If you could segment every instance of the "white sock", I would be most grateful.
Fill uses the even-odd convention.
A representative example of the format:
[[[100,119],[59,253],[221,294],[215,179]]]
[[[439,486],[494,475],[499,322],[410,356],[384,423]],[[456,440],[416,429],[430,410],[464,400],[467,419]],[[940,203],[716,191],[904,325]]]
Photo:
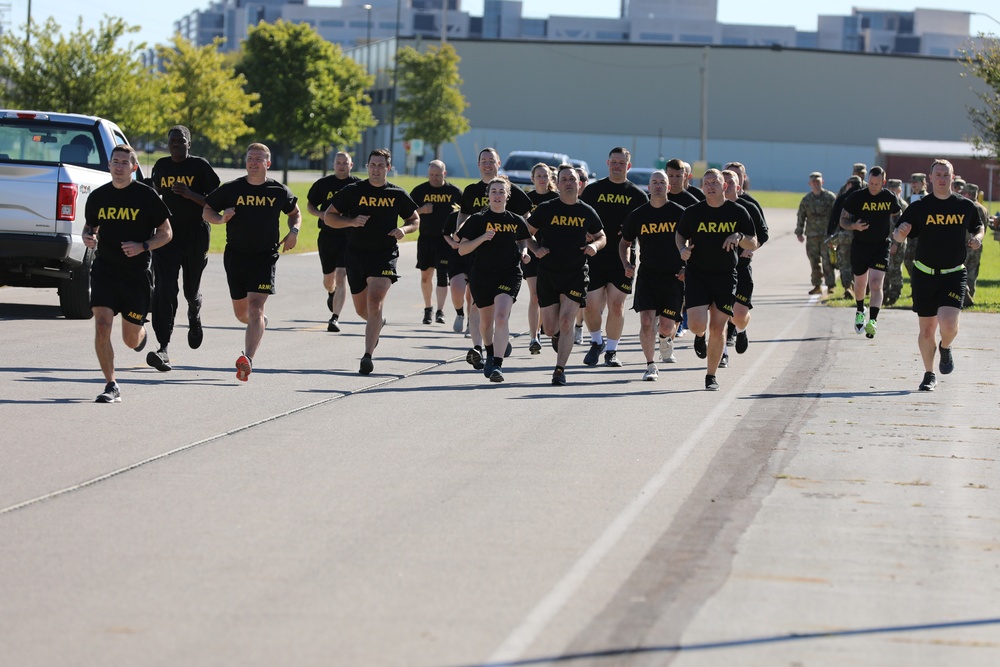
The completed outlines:
[[[607,339],[607,351],[609,352],[616,351],[619,341],[617,340]]]
[[[603,336],[601,330],[595,332],[591,332],[591,341],[599,345],[604,341]]]

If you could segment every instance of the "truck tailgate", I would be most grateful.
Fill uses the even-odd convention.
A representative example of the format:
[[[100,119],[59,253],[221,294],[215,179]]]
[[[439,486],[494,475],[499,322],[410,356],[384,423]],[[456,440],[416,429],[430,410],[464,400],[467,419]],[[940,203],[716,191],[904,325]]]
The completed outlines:
[[[33,234],[53,234],[56,230],[55,224],[57,192],[59,173],[59,167],[0,163],[0,233],[9,232]]]

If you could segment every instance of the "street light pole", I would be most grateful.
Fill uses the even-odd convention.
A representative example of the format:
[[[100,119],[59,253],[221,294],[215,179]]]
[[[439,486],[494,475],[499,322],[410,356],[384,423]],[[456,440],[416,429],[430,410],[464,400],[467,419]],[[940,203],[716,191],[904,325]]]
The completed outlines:
[[[372,4],[365,4],[361,7],[366,11],[366,41],[365,45],[366,51],[365,59],[366,71],[366,75],[370,75],[371,71],[371,34],[372,22],[371,20]],[[369,129],[367,128],[363,131],[362,154],[366,154],[368,150],[368,143]]]
[[[398,60],[401,12],[401,4],[402,0],[397,0],[397,8],[395,28],[394,56],[392,72],[393,72],[392,97],[390,111],[390,137],[388,149],[393,152],[395,133],[395,118],[396,100],[398,92]]]

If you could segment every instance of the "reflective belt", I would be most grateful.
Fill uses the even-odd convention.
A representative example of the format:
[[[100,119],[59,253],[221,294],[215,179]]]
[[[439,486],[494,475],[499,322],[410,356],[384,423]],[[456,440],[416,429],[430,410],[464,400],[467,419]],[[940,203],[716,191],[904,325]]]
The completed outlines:
[[[941,275],[953,273],[964,269],[966,265],[962,264],[952,268],[942,269],[934,269],[925,265],[919,261],[914,261],[914,266],[921,271],[930,275]]]

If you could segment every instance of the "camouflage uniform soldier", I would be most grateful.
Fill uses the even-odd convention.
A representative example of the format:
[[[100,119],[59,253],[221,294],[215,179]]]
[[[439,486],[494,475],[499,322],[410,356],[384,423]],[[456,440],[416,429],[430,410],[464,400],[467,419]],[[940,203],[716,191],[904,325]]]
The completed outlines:
[[[967,290],[963,307],[969,307],[974,305],[973,297],[975,296],[976,286],[982,253],[982,244],[977,248],[967,250],[967,257],[965,263],[967,271]],[[978,201],[979,189],[976,184],[967,183],[963,191],[963,195],[974,203],[979,214],[979,218],[985,229],[988,221],[988,210]],[[967,234],[967,240],[971,238],[972,234]]]
[[[902,268],[905,252],[904,248],[906,241],[902,244],[898,244],[894,241],[891,242],[889,262],[887,266],[884,288],[884,306],[890,306],[898,300],[902,293],[904,283],[902,273]],[[903,211],[909,205],[902,198],[902,182],[898,179],[888,179],[887,184],[887,189],[894,193],[900,201],[900,205]]]
[[[821,284],[825,282],[828,292],[832,293],[836,286],[836,277],[827,242],[827,227],[836,197],[832,192],[823,188],[823,180],[821,172],[812,172],[809,177],[811,192],[804,196],[798,208],[795,235],[800,243],[804,243],[811,270],[811,283],[813,287],[809,294],[818,294],[822,292]]]
[[[913,203],[927,194],[926,183],[926,174],[922,173],[913,173],[910,178],[911,194],[909,198],[909,203]],[[904,252],[904,257],[903,261],[909,276],[913,276],[914,267],[913,263],[915,258],[916,246],[916,242],[905,241],[901,248]]]

